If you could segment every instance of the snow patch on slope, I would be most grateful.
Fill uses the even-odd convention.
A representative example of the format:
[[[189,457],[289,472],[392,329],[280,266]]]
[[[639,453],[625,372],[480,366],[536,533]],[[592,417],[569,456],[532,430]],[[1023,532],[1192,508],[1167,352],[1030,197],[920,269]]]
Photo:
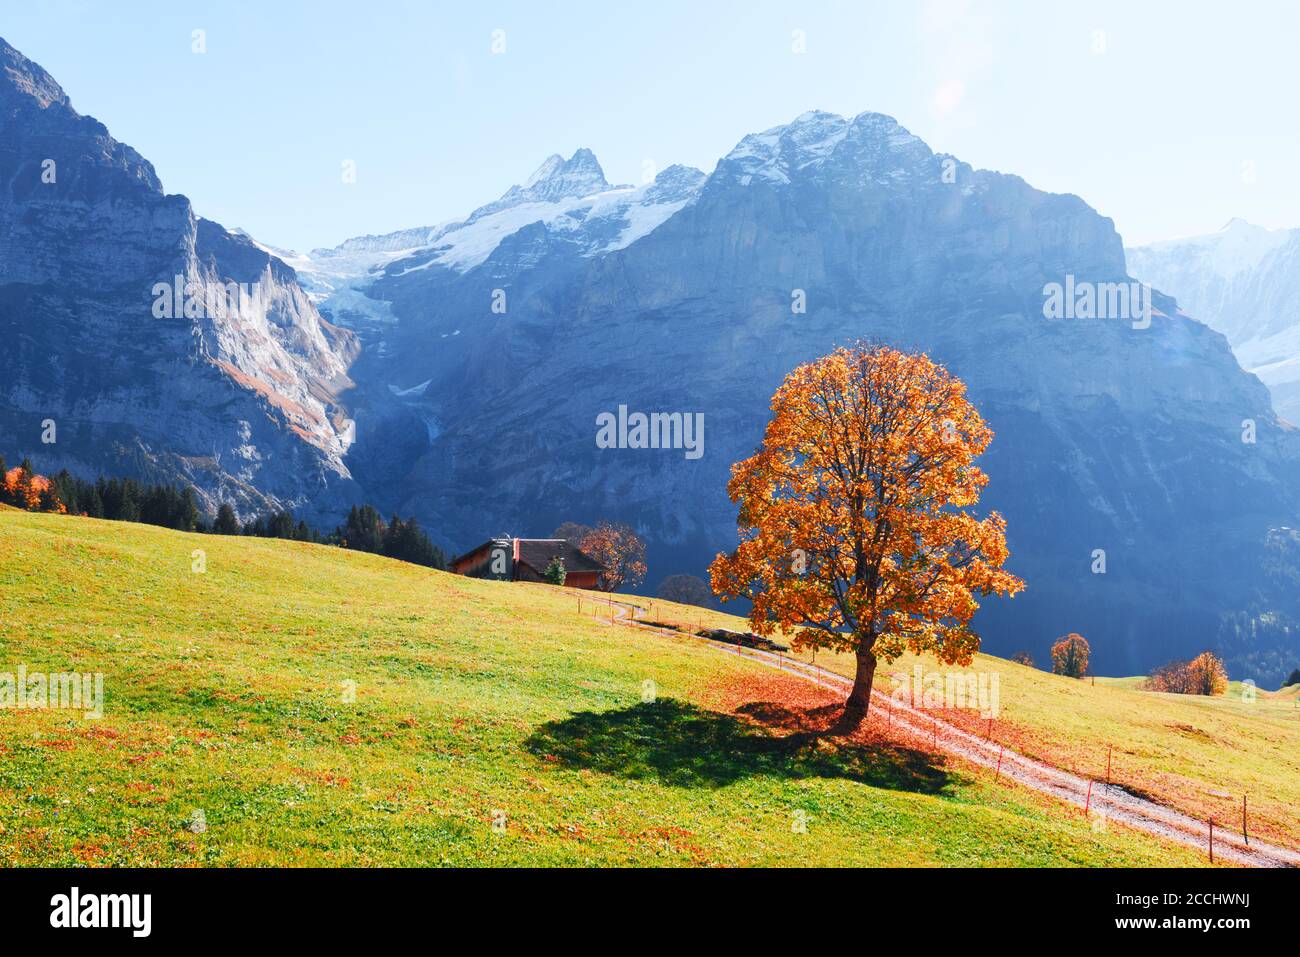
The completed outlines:
[[[428,259],[403,268],[397,275],[404,275],[438,266],[465,272],[483,263],[506,238],[533,224],[541,223],[550,231],[578,244],[582,255],[591,256],[619,250],[647,235],[694,199],[705,176],[700,171],[676,165],[662,172],[652,183],[636,188],[625,186],[607,188],[593,194],[545,202],[520,202],[484,214],[482,207],[463,224],[450,228],[439,236]],[[604,239],[613,231],[613,240]]]

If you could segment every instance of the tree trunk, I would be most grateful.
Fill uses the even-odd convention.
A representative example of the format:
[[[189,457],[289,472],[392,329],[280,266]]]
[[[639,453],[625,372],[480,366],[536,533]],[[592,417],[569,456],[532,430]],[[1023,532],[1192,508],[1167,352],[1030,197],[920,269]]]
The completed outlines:
[[[854,685],[845,705],[843,724],[849,731],[857,728],[866,717],[869,709],[870,698],[877,662],[876,658],[870,649],[860,647],[858,651]]]

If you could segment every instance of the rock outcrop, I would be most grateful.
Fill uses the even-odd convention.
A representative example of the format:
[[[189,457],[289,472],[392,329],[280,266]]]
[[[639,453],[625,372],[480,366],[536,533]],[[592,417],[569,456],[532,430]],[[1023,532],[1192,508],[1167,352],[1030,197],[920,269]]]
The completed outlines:
[[[198,217],[184,195],[166,195],[152,166],[93,118],[80,115],[46,71],[0,40],[0,386],[0,447],[11,455],[31,455],[46,471],[64,467],[85,475],[108,474],[194,483],[209,510],[220,500],[232,501],[246,515],[270,508],[293,507],[305,515],[326,515],[350,498],[353,484],[344,460],[354,429],[339,397],[351,384],[346,371],[358,348],[354,334],[324,321],[297,282],[294,270],[251,240]]]

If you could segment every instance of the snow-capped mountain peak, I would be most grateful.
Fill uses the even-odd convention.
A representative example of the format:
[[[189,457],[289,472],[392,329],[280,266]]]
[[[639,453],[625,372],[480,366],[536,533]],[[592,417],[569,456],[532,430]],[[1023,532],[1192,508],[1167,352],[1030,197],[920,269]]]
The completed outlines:
[[[464,223],[448,228],[430,247],[434,257],[394,264],[393,268],[408,272],[440,266],[463,272],[482,264],[506,238],[533,224],[543,224],[547,233],[572,245],[583,256],[594,256],[623,248],[655,229],[697,195],[705,177],[699,170],[675,165],[661,172],[654,182],[640,187],[609,185],[590,150],[582,149],[558,167],[548,161],[533,178],[533,186],[513,186],[500,200],[476,210]]]
[[[314,296],[324,300],[346,287],[360,290],[381,273],[405,274],[442,266],[463,273],[484,263],[505,239],[537,223],[545,227],[546,234],[575,248],[581,256],[597,256],[625,248],[692,203],[709,182],[768,180],[788,184],[793,176],[827,174],[876,183],[898,183],[922,174],[933,179],[934,155],[922,141],[885,114],[866,112],[851,118],[813,109],[780,126],[745,137],[719,164],[712,177],[685,165],[670,165],[644,186],[611,185],[592,150],[580,147],[568,158],[552,153],[528,177],[491,202],[479,207],[462,221],[351,240],[332,250],[314,250],[306,263],[301,257],[283,256],[301,275]]]
[[[706,178],[705,174],[698,169],[680,164],[675,164],[659,172],[653,181],[643,192],[644,201],[652,203],[673,202],[689,198],[697,191]]]
[[[522,204],[543,202],[552,203],[567,199],[580,199],[620,187],[614,187],[606,180],[603,169],[590,149],[580,148],[566,161],[558,154],[550,155],[523,183],[512,186],[499,199],[476,210],[469,218],[470,222]]]
[[[534,172],[521,185],[522,190],[529,190],[553,177],[561,168],[564,164],[564,158],[559,154],[552,154],[544,160]]]
[[[787,124],[746,136],[719,164],[719,175],[747,184],[756,180],[787,184],[796,176],[841,165],[877,178],[896,178],[898,171],[934,157],[927,145],[887,115],[867,111],[850,119],[829,112],[814,110],[802,114]]]
[[[544,176],[541,168],[531,176],[526,188],[534,198],[558,199],[570,196],[579,197],[607,190],[612,186],[606,179],[602,168],[592,151],[584,147],[577,149],[569,159],[547,169]],[[560,160],[557,154],[542,167],[548,167],[552,160]]]
[[[744,183],[754,178],[789,183],[791,169],[798,169],[824,158],[844,138],[848,124],[844,117],[819,111],[808,111],[788,124],[745,136],[719,163],[719,171],[733,170]]]

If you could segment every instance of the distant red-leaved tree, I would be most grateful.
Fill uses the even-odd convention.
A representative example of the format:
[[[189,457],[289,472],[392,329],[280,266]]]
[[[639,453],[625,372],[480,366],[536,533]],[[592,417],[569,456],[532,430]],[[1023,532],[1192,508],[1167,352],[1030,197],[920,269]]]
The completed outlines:
[[[634,587],[644,580],[647,569],[645,561],[645,543],[629,526],[602,521],[596,528],[589,531],[579,543],[579,548],[602,565],[598,583],[601,590],[609,592],[624,587]]]
[[[1059,639],[1052,647],[1051,652],[1054,673],[1074,678],[1082,678],[1087,674],[1090,652],[1090,645],[1084,637],[1076,633],[1071,633]]]
[[[1207,651],[1188,661],[1172,661],[1153,670],[1145,683],[1148,690],[1170,693],[1216,696],[1226,693],[1228,685],[1228,675],[1221,659]]]

